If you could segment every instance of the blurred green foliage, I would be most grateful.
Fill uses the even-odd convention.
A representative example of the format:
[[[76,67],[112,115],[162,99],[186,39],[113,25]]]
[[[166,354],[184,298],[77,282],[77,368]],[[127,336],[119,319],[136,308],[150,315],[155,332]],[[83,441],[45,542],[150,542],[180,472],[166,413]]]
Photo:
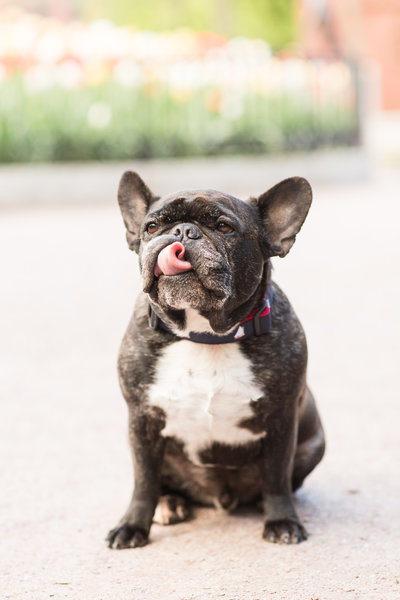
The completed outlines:
[[[154,31],[162,31],[185,27],[196,31],[207,30],[230,37],[236,36],[257,37],[267,40],[271,47],[275,50],[288,46],[295,38],[295,13],[293,0],[145,0],[132,0],[128,2],[124,0],[77,0],[81,16],[86,19],[90,19],[102,17],[109,18],[120,25],[131,25],[139,29],[146,29]]]
[[[352,69],[342,61],[309,61],[294,57],[279,58],[273,55],[267,42],[242,36],[230,38],[208,33],[197,33],[187,29],[164,33],[142,30],[146,27],[175,27],[184,22],[211,30],[219,9],[221,25],[230,34],[251,32],[259,36],[266,27],[279,22],[275,34],[283,36],[284,24],[289,37],[290,21],[282,18],[291,5],[281,0],[263,2],[259,0],[205,3],[174,1],[174,11],[170,1],[148,0],[143,4],[114,1],[107,15],[127,23],[137,15],[137,29],[118,26],[110,20],[102,19],[96,2],[95,21],[86,23],[78,20],[68,22],[22,12],[11,12],[2,24],[0,51],[0,161],[28,161],[122,159],[243,153],[283,152],[357,143],[358,128],[356,76]],[[91,0],[81,0],[83,9],[89,10]],[[268,20],[269,11],[276,16]]]
[[[303,101],[297,96],[283,91],[268,98],[253,92],[241,96],[241,111],[234,118],[217,110],[219,99],[218,90],[200,89],[191,95],[190,102],[174,99],[165,88],[155,88],[149,92],[141,88],[132,90],[110,80],[99,85],[67,90],[57,85],[45,90],[32,92],[25,88],[22,76],[17,75],[3,82],[0,97],[0,162],[27,161],[110,159],[122,159],[243,153],[280,152],[298,150],[308,150],[319,147],[355,143],[357,135],[356,115],[353,110],[345,110],[335,102],[319,107]]]

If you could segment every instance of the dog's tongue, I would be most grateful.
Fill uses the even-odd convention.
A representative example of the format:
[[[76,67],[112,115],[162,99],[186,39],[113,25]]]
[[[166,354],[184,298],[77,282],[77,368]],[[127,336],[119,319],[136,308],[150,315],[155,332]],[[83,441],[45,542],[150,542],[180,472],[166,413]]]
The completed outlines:
[[[154,270],[154,274],[157,278],[161,275],[176,275],[192,269],[192,266],[190,262],[184,260],[185,248],[180,242],[175,242],[163,248],[159,254],[157,260]]]

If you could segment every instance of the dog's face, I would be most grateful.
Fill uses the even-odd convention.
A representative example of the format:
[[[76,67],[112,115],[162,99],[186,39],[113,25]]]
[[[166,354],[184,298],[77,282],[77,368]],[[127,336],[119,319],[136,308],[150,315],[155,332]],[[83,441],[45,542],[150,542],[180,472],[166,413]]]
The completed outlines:
[[[163,310],[180,310],[191,308],[210,318],[214,315],[229,314],[248,300],[259,286],[268,260],[273,255],[284,256],[289,250],[307,214],[311,201],[311,188],[303,178],[293,178],[282,182],[258,198],[245,202],[226,194],[212,190],[183,191],[160,198],[153,195],[137,174],[128,171],[122,177],[119,189],[119,202],[126,227],[129,247],[138,251],[144,291],[149,294],[151,300]],[[216,331],[225,329],[229,324],[228,320],[214,318],[213,326]]]
[[[140,234],[141,240],[139,253],[145,291],[149,293],[152,299],[161,306],[177,309],[192,308],[200,311],[221,310],[227,302],[231,305],[245,301],[259,283],[262,276],[264,261],[260,240],[260,229],[255,210],[251,206],[232,197],[213,191],[200,191],[180,192],[154,202],[142,223]],[[174,251],[178,252],[177,261],[174,261]],[[179,260],[179,249],[182,255]]]

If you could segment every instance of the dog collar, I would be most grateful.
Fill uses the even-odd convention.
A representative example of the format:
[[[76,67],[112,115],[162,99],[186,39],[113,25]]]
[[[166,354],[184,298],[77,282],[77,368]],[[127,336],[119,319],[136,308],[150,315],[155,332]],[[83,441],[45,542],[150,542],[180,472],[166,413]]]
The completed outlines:
[[[271,316],[271,308],[273,296],[272,286],[271,285],[261,307],[252,312],[245,320],[241,321],[237,327],[230,333],[222,336],[210,333],[190,332],[188,336],[176,336],[182,339],[190,340],[197,343],[210,344],[225,344],[240,341],[249,337],[262,335],[267,333],[272,329]],[[161,329],[171,334],[176,335],[154,312],[149,303],[149,324],[154,329]]]

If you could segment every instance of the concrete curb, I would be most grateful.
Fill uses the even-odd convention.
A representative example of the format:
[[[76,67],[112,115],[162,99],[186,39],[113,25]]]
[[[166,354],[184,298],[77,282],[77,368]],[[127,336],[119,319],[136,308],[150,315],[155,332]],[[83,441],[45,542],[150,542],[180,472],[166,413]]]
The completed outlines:
[[[69,204],[85,205],[114,202],[120,177],[126,169],[137,170],[154,191],[161,194],[185,188],[216,188],[244,197],[259,193],[280,180],[293,175],[300,175],[309,179],[311,184],[361,180],[367,178],[369,171],[369,161],[366,151],[361,148],[351,148],[281,156],[237,156],[218,158],[192,158],[145,161],[117,162],[30,164],[12,164],[0,166],[0,207],[54,206]]]

